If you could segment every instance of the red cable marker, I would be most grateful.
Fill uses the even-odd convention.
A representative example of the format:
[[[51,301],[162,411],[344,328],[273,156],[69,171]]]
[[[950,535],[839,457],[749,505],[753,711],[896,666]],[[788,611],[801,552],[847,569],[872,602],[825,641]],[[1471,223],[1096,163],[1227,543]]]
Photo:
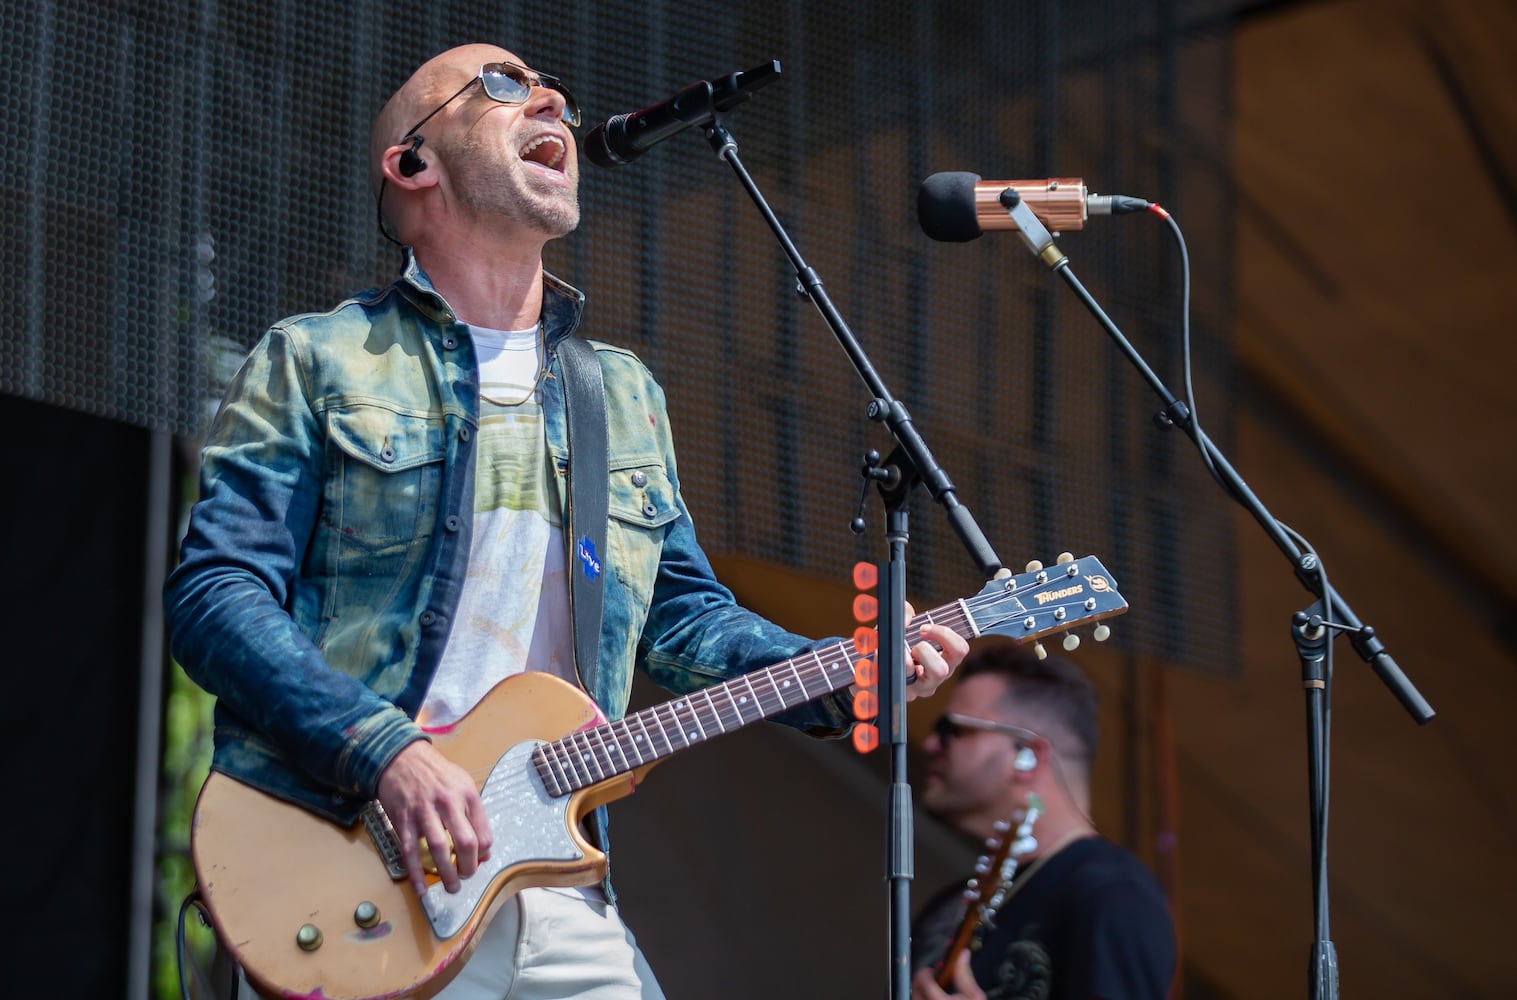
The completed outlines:
[[[879,582],[875,564],[860,562],[853,568],[853,582],[861,592],[853,599],[853,616],[858,625],[854,632],[853,643],[859,658],[854,661],[854,678],[853,713],[857,721],[851,732],[853,745],[858,753],[867,753],[877,748],[879,740],[878,729],[871,721],[877,717],[879,706],[877,690],[878,676],[876,662],[871,658],[878,649],[878,634],[872,623],[878,618],[878,600],[872,592]]]

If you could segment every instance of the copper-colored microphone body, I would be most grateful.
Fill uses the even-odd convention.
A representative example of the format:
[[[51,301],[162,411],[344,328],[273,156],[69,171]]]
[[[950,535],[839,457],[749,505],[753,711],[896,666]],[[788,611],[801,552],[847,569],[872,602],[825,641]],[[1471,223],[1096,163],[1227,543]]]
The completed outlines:
[[[1082,178],[1054,178],[1035,180],[985,181],[977,174],[966,172],[943,172],[932,175],[922,182],[918,194],[918,216],[923,229],[929,237],[939,241],[964,242],[978,238],[984,232],[1020,228],[1000,200],[1001,193],[1011,187],[1042,223],[1054,233],[1083,229],[1088,211],[1088,193]]]
[[[1050,178],[1042,180],[982,181],[974,183],[973,196],[977,226],[980,231],[1014,230],[1019,227],[1000,200],[1001,193],[1008,188],[1013,188],[1038,219],[1053,233],[1082,230],[1087,217],[1087,190],[1082,178]]]

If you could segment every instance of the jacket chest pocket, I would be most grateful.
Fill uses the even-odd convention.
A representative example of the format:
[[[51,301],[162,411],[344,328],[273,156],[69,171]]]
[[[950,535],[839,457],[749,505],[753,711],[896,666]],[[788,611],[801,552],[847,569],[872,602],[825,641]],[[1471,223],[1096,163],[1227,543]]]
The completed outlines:
[[[446,451],[445,423],[441,417],[411,414],[373,405],[354,405],[328,413],[329,467],[322,524],[338,534],[342,548],[353,546],[375,555],[407,549],[411,544],[432,534],[441,500]]]
[[[644,604],[650,600],[657,573],[666,527],[680,516],[673,485],[662,464],[640,464],[611,469],[608,502],[608,552],[610,564],[621,583],[628,587]]]

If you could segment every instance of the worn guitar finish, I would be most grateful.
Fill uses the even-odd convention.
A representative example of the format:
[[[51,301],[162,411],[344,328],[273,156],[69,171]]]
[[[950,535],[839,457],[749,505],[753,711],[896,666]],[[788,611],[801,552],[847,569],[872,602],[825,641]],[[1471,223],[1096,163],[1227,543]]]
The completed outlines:
[[[493,835],[491,858],[452,895],[433,876],[419,899],[394,861],[393,833],[374,804],[363,821],[345,829],[216,772],[200,791],[191,835],[198,883],[220,941],[258,989],[269,996],[356,1000],[436,994],[459,971],[493,912],[523,887],[591,885],[603,876],[605,856],[582,837],[579,822],[593,807],[630,794],[650,768],[675,752],[850,686],[857,654],[849,643],[838,643],[608,723],[584,693],[553,676],[532,672],[506,678],[457,724],[433,739],[442,754],[477,776]],[[906,628],[911,642],[927,622],[945,625],[967,638],[994,633],[1028,640],[1123,613],[1128,607],[1099,561],[1090,557],[990,582],[979,595],[919,615]]]

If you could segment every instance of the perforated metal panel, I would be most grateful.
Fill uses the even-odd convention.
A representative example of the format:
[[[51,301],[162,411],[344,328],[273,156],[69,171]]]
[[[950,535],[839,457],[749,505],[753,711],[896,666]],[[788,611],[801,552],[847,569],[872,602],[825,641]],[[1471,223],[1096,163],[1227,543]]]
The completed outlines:
[[[370,118],[415,65],[453,43],[492,39],[565,79],[586,107],[586,124],[663,99],[689,82],[780,59],[783,75],[730,118],[742,159],[892,393],[909,407],[919,429],[1003,560],[1014,565],[1064,549],[1100,554],[1134,605],[1122,632],[1132,650],[1217,670],[1231,664],[1232,514],[1181,434],[1153,429],[1159,402],[1070,293],[1007,232],[961,246],[929,242],[914,220],[915,186],[936,170],[972,170],[997,179],[1082,175],[1094,189],[1162,200],[1184,224],[1194,253],[1198,388],[1212,434],[1226,447],[1232,304],[1226,131],[1230,67],[1225,3],[1032,2],[968,4],[842,0],[692,5],[661,2],[529,5],[453,2],[89,3],[28,0],[0,11],[0,81],[16,110],[0,192],[0,391],[195,437],[241,353],[275,318],[327,305],[393,274],[396,254],[376,233],[364,159]],[[840,580],[853,560],[884,558],[877,502],[865,538],[851,536],[863,452],[893,445],[864,415],[869,395],[816,310],[797,296],[791,266],[729,169],[694,130],[613,171],[584,167],[582,230],[550,249],[550,266],[590,294],[586,334],[637,349],[668,388],[687,494],[708,549],[769,559]],[[1060,240],[1079,275],[1171,388],[1180,389],[1179,259],[1160,221],[1143,215],[1101,220]],[[909,591],[923,603],[973,592],[980,576],[934,506],[922,494],[912,506]]]

